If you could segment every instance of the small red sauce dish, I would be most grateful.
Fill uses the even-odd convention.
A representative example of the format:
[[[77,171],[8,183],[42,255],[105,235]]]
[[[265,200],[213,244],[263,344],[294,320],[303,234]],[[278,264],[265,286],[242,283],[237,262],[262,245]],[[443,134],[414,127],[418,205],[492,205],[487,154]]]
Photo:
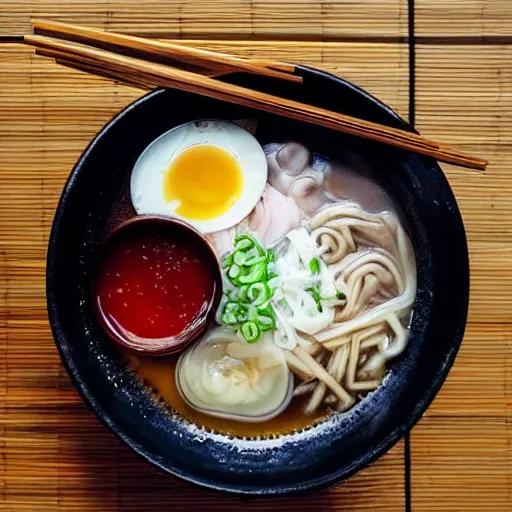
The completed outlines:
[[[121,224],[110,233],[101,246],[96,267],[92,276],[92,297],[97,316],[106,333],[115,341],[135,351],[151,355],[165,355],[177,352],[196,339],[205,331],[218,306],[222,292],[222,282],[220,266],[213,250],[205,238],[196,230],[181,220],[155,216],[141,216],[129,220]]]

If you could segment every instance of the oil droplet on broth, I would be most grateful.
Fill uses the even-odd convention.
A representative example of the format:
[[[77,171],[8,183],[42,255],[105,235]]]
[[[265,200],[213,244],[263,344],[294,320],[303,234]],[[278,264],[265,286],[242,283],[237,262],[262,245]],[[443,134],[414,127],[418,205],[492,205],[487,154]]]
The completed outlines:
[[[178,215],[193,220],[205,220],[214,218],[224,214],[234,205],[241,195],[243,187],[243,173],[239,162],[229,151],[217,146],[204,144],[192,146],[184,150],[174,158],[164,175],[163,188],[163,194],[165,202],[179,204],[175,210]]]

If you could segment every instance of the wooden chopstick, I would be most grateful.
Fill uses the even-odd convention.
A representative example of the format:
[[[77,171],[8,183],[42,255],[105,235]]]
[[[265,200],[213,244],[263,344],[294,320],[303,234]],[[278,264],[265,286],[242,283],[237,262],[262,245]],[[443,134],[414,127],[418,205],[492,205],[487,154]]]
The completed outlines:
[[[42,56],[53,58],[61,64],[78,69],[78,65],[85,64],[89,67],[96,67],[98,72],[95,74],[100,74],[105,77],[110,77],[105,73],[99,73],[100,69],[94,59],[91,59],[84,56],[75,65],[71,66],[72,61],[77,57],[68,51],[60,50],[54,50],[36,49],[36,54]],[[222,76],[224,73],[210,69],[206,69],[202,68],[200,74],[210,77]],[[122,76],[123,72],[121,68],[118,73],[120,76],[116,80],[123,82]],[[150,89],[158,87],[158,84],[152,82]],[[147,81],[144,83],[148,84],[151,83]],[[81,69],[79,70],[83,71],[85,70]]]
[[[124,73],[131,77],[137,77],[141,82],[153,83],[159,86],[178,89],[268,112],[301,121],[307,122],[353,135],[391,145],[403,149],[433,157],[441,161],[475,169],[485,169],[487,161],[471,157],[410,132],[381,125],[324,109],[223,82],[194,73],[159,64],[98,49],[36,35],[27,35],[24,42],[46,50],[49,56],[54,52],[58,59],[65,53],[68,64],[85,62],[94,67]]]
[[[99,76],[120,82],[130,86],[145,90],[150,90],[156,88],[156,84],[123,72],[112,69],[107,70],[98,66],[91,64],[86,61],[78,62],[74,60],[64,53],[50,51],[50,50],[37,49],[36,54],[41,56],[53,58],[55,59],[56,63],[67,67],[94,75]]]
[[[296,66],[292,64],[287,63],[268,59],[257,59],[251,58],[250,60],[254,65],[258,65],[263,66],[280,71],[288,73],[296,73]]]
[[[244,59],[228,54],[199,49],[198,48],[122,34],[107,32],[101,30],[58,22],[37,19],[32,21],[34,33],[43,33],[78,41],[96,47],[100,44],[107,45],[110,51],[123,50],[126,55],[138,57],[134,53],[163,57],[175,60],[180,60],[196,66],[214,69],[219,68],[223,71],[216,74],[224,74],[228,72],[241,71],[299,83],[302,82],[302,77],[294,74],[295,66],[289,64],[267,60],[263,64],[259,62],[255,63],[250,59]]]
[[[131,76],[127,76],[119,72],[113,71],[106,71],[106,70],[89,64],[81,63],[65,59],[56,59],[57,63],[67,67],[94,75],[99,76],[124,83],[124,84],[144,90],[150,90],[155,88],[154,84],[140,80]]]

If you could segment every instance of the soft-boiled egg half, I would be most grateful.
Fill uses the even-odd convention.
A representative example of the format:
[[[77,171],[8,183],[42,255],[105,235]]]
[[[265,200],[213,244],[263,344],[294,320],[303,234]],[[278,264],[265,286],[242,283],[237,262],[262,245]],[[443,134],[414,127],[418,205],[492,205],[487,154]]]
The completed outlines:
[[[182,125],[165,133],[152,142],[139,157],[132,172],[130,186],[132,203],[138,214],[156,214],[177,217],[185,220],[204,233],[222,230],[235,225],[248,215],[260,199],[267,180],[267,163],[263,149],[252,134],[232,122],[218,120],[199,120]]]

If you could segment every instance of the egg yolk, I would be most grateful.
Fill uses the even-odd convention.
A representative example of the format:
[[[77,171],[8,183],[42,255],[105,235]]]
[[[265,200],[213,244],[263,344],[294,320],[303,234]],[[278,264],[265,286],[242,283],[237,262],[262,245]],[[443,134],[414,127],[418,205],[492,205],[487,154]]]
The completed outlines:
[[[243,174],[240,164],[234,156],[224,149],[213,145],[196,145],[184,150],[174,158],[164,176],[163,193],[165,202],[178,205],[174,210],[178,215],[193,220],[205,220],[214,218],[226,213],[241,196],[243,185]]]

